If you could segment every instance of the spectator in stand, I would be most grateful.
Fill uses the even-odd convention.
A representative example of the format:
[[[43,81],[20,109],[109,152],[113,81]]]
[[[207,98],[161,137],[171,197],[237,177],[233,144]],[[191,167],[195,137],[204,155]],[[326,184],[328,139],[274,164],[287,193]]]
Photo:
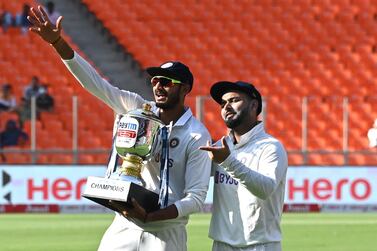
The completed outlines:
[[[42,91],[43,93],[43,86],[37,76],[33,76],[31,82],[28,86],[25,87],[24,93],[24,97],[26,101],[30,102],[32,97],[37,97]]]
[[[8,120],[6,124],[5,130],[0,133],[0,148],[6,147],[9,146],[21,146],[25,144],[28,140],[28,136],[22,129],[18,127],[16,121],[14,120]]]
[[[25,121],[30,120],[31,118],[31,109],[30,102],[29,102],[24,98],[22,96],[20,105],[15,109],[15,111],[18,115],[20,128],[24,128]],[[39,118],[39,113],[37,109],[37,112],[36,117]]]
[[[48,16],[51,22],[51,23],[56,24],[56,23],[58,19],[61,14],[57,11],[55,9],[55,5],[52,1],[48,1],[50,2],[47,2],[46,7]]]
[[[30,25],[30,23],[27,19],[27,17],[29,14],[30,7],[28,4],[24,4],[23,7],[22,11],[17,14],[15,18],[15,24],[16,26],[21,28],[22,33],[26,33],[27,32]]]
[[[37,76],[33,76],[31,83],[25,88],[24,92],[24,96],[21,101],[23,101],[21,105],[17,107],[16,111],[19,116],[19,122],[22,129],[25,121],[30,120],[31,116],[31,101],[32,97],[36,97],[37,119],[39,116],[39,111],[51,111],[54,106],[54,100],[52,96],[48,92],[48,86],[41,83]]]
[[[52,96],[48,93],[48,85],[44,85],[37,97],[36,101],[37,109],[40,111],[50,111],[53,109],[54,105],[54,100]]]
[[[12,91],[12,86],[9,84],[4,84],[1,89],[0,96],[0,111],[13,111],[16,107],[16,99],[13,94]]]
[[[369,141],[369,147],[373,148],[377,147],[377,117],[374,122],[373,127],[368,130],[368,134],[367,134]]]
[[[13,18],[10,12],[9,12],[5,10],[0,14],[0,21],[2,28],[4,32],[7,32],[8,28],[13,25]]]

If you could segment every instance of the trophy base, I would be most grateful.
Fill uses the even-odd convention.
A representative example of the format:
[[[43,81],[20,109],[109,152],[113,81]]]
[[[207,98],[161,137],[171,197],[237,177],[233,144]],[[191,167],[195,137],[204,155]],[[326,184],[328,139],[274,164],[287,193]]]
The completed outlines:
[[[95,177],[91,176],[92,177],[88,177],[85,190],[82,196],[114,211],[126,210],[132,208],[131,198],[133,198],[145,209],[147,213],[155,211],[160,209],[158,203],[159,195],[141,186],[131,182],[122,180],[117,180],[106,178]],[[110,202],[111,201],[116,202],[117,208],[114,207]]]

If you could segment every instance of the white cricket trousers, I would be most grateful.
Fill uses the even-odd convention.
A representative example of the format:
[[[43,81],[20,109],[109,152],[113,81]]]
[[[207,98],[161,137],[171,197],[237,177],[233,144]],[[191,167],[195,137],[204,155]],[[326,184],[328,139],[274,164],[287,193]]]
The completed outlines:
[[[101,241],[98,251],[169,251],[187,251],[187,235],[185,226],[179,226],[153,232],[147,232],[142,230],[126,228],[120,224],[115,220],[106,231]]]
[[[246,247],[238,248],[240,247],[233,247],[223,242],[213,241],[212,251],[282,251],[281,243],[279,242],[275,242],[260,244],[253,245]]]

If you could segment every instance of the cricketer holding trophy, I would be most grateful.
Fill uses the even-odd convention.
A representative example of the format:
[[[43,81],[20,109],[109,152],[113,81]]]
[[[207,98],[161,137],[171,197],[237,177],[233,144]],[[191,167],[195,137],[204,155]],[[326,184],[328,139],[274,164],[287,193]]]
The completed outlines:
[[[165,63],[158,67],[146,68],[150,77],[155,101],[151,102],[146,101],[138,94],[116,88],[109,83],[98,74],[93,67],[74,51],[61,35],[62,25],[62,18],[60,16],[55,26],[51,23],[45,11],[39,5],[38,8],[31,8],[31,12],[28,18],[31,23],[30,30],[37,34],[57,51],[66,66],[84,88],[100,99],[115,111],[118,115],[114,125],[115,132],[123,113],[126,114],[130,111],[142,108],[143,104],[150,103],[152,112],[157,115],[164,125],[164,133],[169,134],[165,144],[167,153],[154,155],[144,165],[141,172],[141,176],[145,182],[145,188],[158,193],[161,209],[148,213],[136,201],[132,200],[133,208],[116,213],[114,220],[104,235],[98,249],[103,251],[116,250],[187,250],[186,244],[187,240],[186,225],[190,214],[200,211],[205,200],[210,174],[211,162],[205,151],[198,150],[200,146],[204,145],[211,139],[207,130],[193,115],[190,109],[184,105],[186,95],[191,91],[193,84],[193,76],[188,67],[180,62],[173,61]],[[108,165],[110,170],[116,170],[118,157],[114,145],[113,154]],[[162,167],[161,157],[166,157],[167,168]]]

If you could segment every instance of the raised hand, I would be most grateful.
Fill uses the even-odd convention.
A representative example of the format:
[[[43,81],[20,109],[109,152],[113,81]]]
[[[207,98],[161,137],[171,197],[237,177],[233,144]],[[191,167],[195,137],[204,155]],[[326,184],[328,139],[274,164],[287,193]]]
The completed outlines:
[[[47,42],[51,44],[54,44],[61,39],[62,21],[63,17],[61,15],[58,19],[56,25],[51,22],[47,14],[44,9],[40,6],[38,6],[38,9],[33,8],[33,6],[30,10],[30,15],[26,18],[31,22],[32,26],[28,29],[33,32],[34,32]]]
[[[203,146],[199,147],[199,149],[207,151],[209,156],[214,162],[218,163],[222,163],[230,154],[230,150],[228,145],[225,139],[225,137],[222,137],[221,142],[221,146],[212,146],[209,141],[208,141],[206,146]]]

